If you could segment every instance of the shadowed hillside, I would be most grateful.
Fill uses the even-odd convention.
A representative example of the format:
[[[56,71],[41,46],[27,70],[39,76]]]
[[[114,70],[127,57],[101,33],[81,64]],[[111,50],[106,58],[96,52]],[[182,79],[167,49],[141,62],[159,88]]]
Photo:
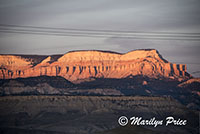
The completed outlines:
[[[1,131],[6,134],[14,129],[18,131],[43,132],[64,132],[68,134],[94,134],[94,133],[106,131],[106,133],[117,132],[116,134],[124,132],[132,132],[136,131],[141,132],[163,132],[167,131],[171,134],[176,134],[180,132],[184,134],[191,134],[197,132],[198,122],[198,114],[194,111],[189,110],[184,106],[179,103],[173,99],[168,97],[111,97],[73,96],[8,96],[6,97],[0,97],[0,112],[0,125]],[[144,118],[150,118],[155,117],[158,119],[165,119],[168,115],[178,118],[188,119],[188,126],[176,127],[171,126],[167,127],[156,127],[158,128],[151,127],[145,128],[141,127],[119,128],[118,118],[123,115],[128,117],[137,116],[141,116]]]

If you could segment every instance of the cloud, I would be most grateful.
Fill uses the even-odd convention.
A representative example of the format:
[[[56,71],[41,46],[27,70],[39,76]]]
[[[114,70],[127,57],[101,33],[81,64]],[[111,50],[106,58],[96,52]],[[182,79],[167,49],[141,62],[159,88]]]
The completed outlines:
[[[1,2],[0,11],[0,22],[6,24],[13,23],[28,25],[35,25],[63,27],[95,28],[104,29],[110,29],[143,30],[149,30],[160,31],[164,30],[183,31],[185,30],[190,31],[195,31],[199,30],[200,10],[198,6],[200,2],[199,0],[190,0],[192,1],[184,0],[154,0],[150,2],[149,0],[103,0],[99,1],[87,0],[69,0],[65,1],[61,0],[57,1],[51,0],[41,0],[43,1],[33,0],[27,1],[21,0],[17,0],[13,2],[5,1],[5,0]]]
[[[103,0],[99,1],[89,0],[24,0],[0,0],[0,24],[11,24],[37,26],[56,27],[77,28],[88,29],[117,30],[140,31],[154,31],[175,32],[195,33],[200,31],[200,7],[199,9],[200,1],[198,0],[119,0]],[[111,38],[105,39],[107,38],[65,37],[46,36],[36,35],[12,34],[0,33],[0,53],[49,54],[64,53],[71,50],[93,49],[112,50],[112,51],[125,52],[135,49],[146,48],[155,48],[159,50],[162,55],[172,62],[183,62],[187,63],[192,62],[199,62],[199,42],[190,41],[178,41],[138,40],[130,40]],[[198,71],[196,65],[190,65],[189,69]]]

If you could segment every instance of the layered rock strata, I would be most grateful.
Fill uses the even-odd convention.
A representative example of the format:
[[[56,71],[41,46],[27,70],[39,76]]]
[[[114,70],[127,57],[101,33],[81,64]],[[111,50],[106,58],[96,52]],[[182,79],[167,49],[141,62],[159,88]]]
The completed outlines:
[[[77,51],[69,52],[63,55],[56,58],[53,56],[46,56],[39,62],[29,57],[18,56],[14,55],[0,55],[0,79],[8,79],[22,77],[32,77],[45,75],[50,76],[61,76],[71,81],[75,81],[81,79],[85,79],[93,77],[96,78],[122,78],[126,77],[131,76],[141,75],[153,78],[160,78],[165,77],[173,79],[177,79],[181,80],[186,79],[190,77],[186,70],[186,65],[182,64],[174,64],[169,62],[162,58],[158,51],[154,49],[150,49],[146,50],[137,50],[133,51],[123,54],[111,52],[93,50],[83,51]]]

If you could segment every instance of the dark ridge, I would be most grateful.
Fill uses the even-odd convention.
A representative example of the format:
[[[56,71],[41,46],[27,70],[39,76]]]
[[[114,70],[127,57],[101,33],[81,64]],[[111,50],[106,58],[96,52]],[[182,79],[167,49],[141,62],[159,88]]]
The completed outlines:
[[[158,54],[158,51],[155,49],[134,49],[136,50],[132,50],[125,53],[121,53],[112,51],[102,50],[79,50],[69,51],[66,53],[65,54],[71,53],[74,52],[78,52],[89,51],[93,51],[107,53],[117,54],[121,55],[129,53],[135,51],[147,51],[156,50]]]
[[[38,54],[34,55],[19,54],[0,54],[1,55],[7,55],[20,56],[24,58],[37,58],[41,57],[45,59],[46,58],[49,56],[50,56],[56,60],[62,56],[69,53],[78,52],[90,51],[108,53],[117,54],[121,55],[129,53],[135,51],[147,51],[156,50],[159,55],[160,55],[158,51],[155,49],[134,49],[136,50],[132,50],[125,53],[115,52],[116,51],[102,50],[75,50],[69,51],[63,54],[49,55],[36,55]]]
[[[17,56],[21,56],[23,58],[27,59],[27,61],[32,61],[32,65],[34,66],[38,64],[48,57],[47,55],[14,55]]]
[[[49,56],[51,56],[52,59],[51,59],[50,63],[57,61],[57,59],[61,57],[62,56],[64,56],[62,54],[52,55],[31,55],[17,54],[0,54],[1,55],[3,55],[8,56],[6,55],[10,56],[8,55],[15,56],[19,56],[26,59],[28,61],[32,61],[32,65],[35,66],[40,63]]]
[[[33,66],[37,65],[39,63],[43,60],[49,56],[45,55],[25,55],[21,54],[23,55],[19,54],[0,54],[0,55],[11,56],[19,56],[26,59],[27,61],[31,61]]]
[[[158,50],[151,48],[147,48],[149,49],[136,49],[126,52],[129,53],[135,51],[149,51],[156,50],[156,51]],[[125,52],[124,54],[126,54]]]
[[[20,56],[24,58],[31,58],[44,57],[48,57],[50,55],[44,55],[32,54],[34,55],[28,54],[30,55],[24,54],[0,54],[1,55],[10,56],[8,55],[13,56]]]
[[[112,51],[104,50],[72,50],[74,51],[69,51],[66,53],[65,54],[76,52],[82,52],[89,51],[100,52],[107,53],[118,54],[122,55],[123,53],[116,52]]]
[[[48,63],[52,63],[56,61],[62,56],[64,55],[51,55],[50,58],[51,56],[51,61]]]
[[[144,92],[142,91],[148,89],[150,90],[161,93],[162,92],[169,92],[170,89],[175,89],[178,84],[180,84],[180,82],[178,81],[166,78],[163,77],[161,81],[161,79],[150,78],[146,76],[138,75],[136,76],[128,77],[119,79],[115,78],[95,78],[93,79],[95,80],[82,82],[76,85],[76,86],[81,88],[84,89],[92,89],[96,88],[105,89],[109,88],[114,89],[122,90],[122,91],[127,89],[127,91],[135,92],[136,90],[140,92]],[[147,85],[143,85],[143,83],[145,80],[148,84]],[[173,91],[176,92],[177,90]],[[127,95],[129,94],[124,93]]]
[[[51,60],[49,63],[52,63],[56,61],[61,57],[66,54],[76,52],[84,52],[88,51],[99,52],[107,53],[116,54],[123,55],[131,52],[138,51],[147,51],[156,50],[156,51],[161,59],[166,63],[168,63],[168,61],[161,56],[159,52],[155,49],[136,49],[125,53],[121,53],[112,51],[102,50],[79,50],[69,51],[66,53],[62,55],[63,54],[51,55],[25,55],[21,54],[23,55],[17,54],[0,54],[1,55],[9,55],[20,56],[28,60],[29,61],[31,61],[32,59],[33,63],[32,62],[33,66],[34,66],[40,63],[49,56],[51,56],[52,59]]]
[[[40,76],[36,77],[32,77],[24,78],[8,79],[1,79],[0,82],[1,87],[4,83],[7,83],[12,80],[22,83],[26,86],[30,86],[32,87],[37,85],[38,84],[42,83],[46,83],[53,87],[58,88],[66,88],[73,87],[74,85],[73,83],[60,76]]]

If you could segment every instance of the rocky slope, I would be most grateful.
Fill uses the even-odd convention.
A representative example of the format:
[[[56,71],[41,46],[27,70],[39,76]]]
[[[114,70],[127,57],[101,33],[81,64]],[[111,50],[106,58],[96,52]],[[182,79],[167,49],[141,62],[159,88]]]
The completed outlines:
[[[40,94],[44,94],[48,95],[53,94],[65,94],[66,91],[68,91],[68,89],[72,89],[74,86],[75,85],[62,77],[56,76],[50,76],[52,77],[46,76],[38,76],[40,77],[36,77],[22,78],[12,79],[0,80],[0,95],[21,95]]]
[[[2,134],[6,134],[14,132],[15,133],[32,133],[41,134],[46,133],[50,134],[54,133],[77,134],[95,134],[99,132],[104,134],[123,134],[134,133],[139,134],[151,132],[162,134],[193,134],[198,132],[198,112],[193,111],[188,109],[173,99],[169,97],[110,97],[106,96],[102,97],[94,96],[8,96],[4,97],[0,97],[0,131]],[[128,117],[137,116],[141,116],[144,118],[149,119],[155,117],[158,119],[164,119],[168,116],[172,116],[175,118],[180,118],[187,119],[187,126],[172,126],[166,127],[163,125],[156,128],[152,127],[152,126],[145,129],[144,126],[136,127],[132,126],[130,128],[118,129],[116,133],[116,129],[112,130],[114,128],[119,128],[118,118],[123,115]]]
[[[61,76],[70,81],[74,82],[81,79],[87,79],[92,77],[97,78],[124,78],[128,76],[132,76],[139,75],[147,76],[151,78],[162,78],[162,77],[174,79],[183,80],[187,79],[191,77],[186,70],[186,65],[180,64],[174,64],[167,61],[159,54],[157,50],[151,49],[143,50],[137,50],[133,51],[123,54],[112,52],[91,50],[85,51],[77,51],[69,52],[63,55],[51,56],[32,56],[0,55],[0,79],[8,79],[22,77],[32,77],[45,75],[50,76]]]
[[[180,87],[186,87],[190,85],[195,85],[196,83],[196,87],[200,87],[200,78],[193,78],[191,79],[190,79],[178,85]]]
[[[58,76],[40,76],[36,77],[23,78],[9,79],[0,79],[0,96],[15,95],[69,95],[100,96],[138,96],[136,95],[145,96],[170,96],[174,98],[186,106],[191,109],[200,110],[200,101],[199,97],[200,89],[200,82],[196,79],[189,79],[191,80],[181,82],[176,80],[170,79],[161,79],[163,80],[158,79],[141,76],[133,76],[119,79],[111,78],[95,78],[83,81],[83,82],[75,84],[69,81],[62,77]]]

